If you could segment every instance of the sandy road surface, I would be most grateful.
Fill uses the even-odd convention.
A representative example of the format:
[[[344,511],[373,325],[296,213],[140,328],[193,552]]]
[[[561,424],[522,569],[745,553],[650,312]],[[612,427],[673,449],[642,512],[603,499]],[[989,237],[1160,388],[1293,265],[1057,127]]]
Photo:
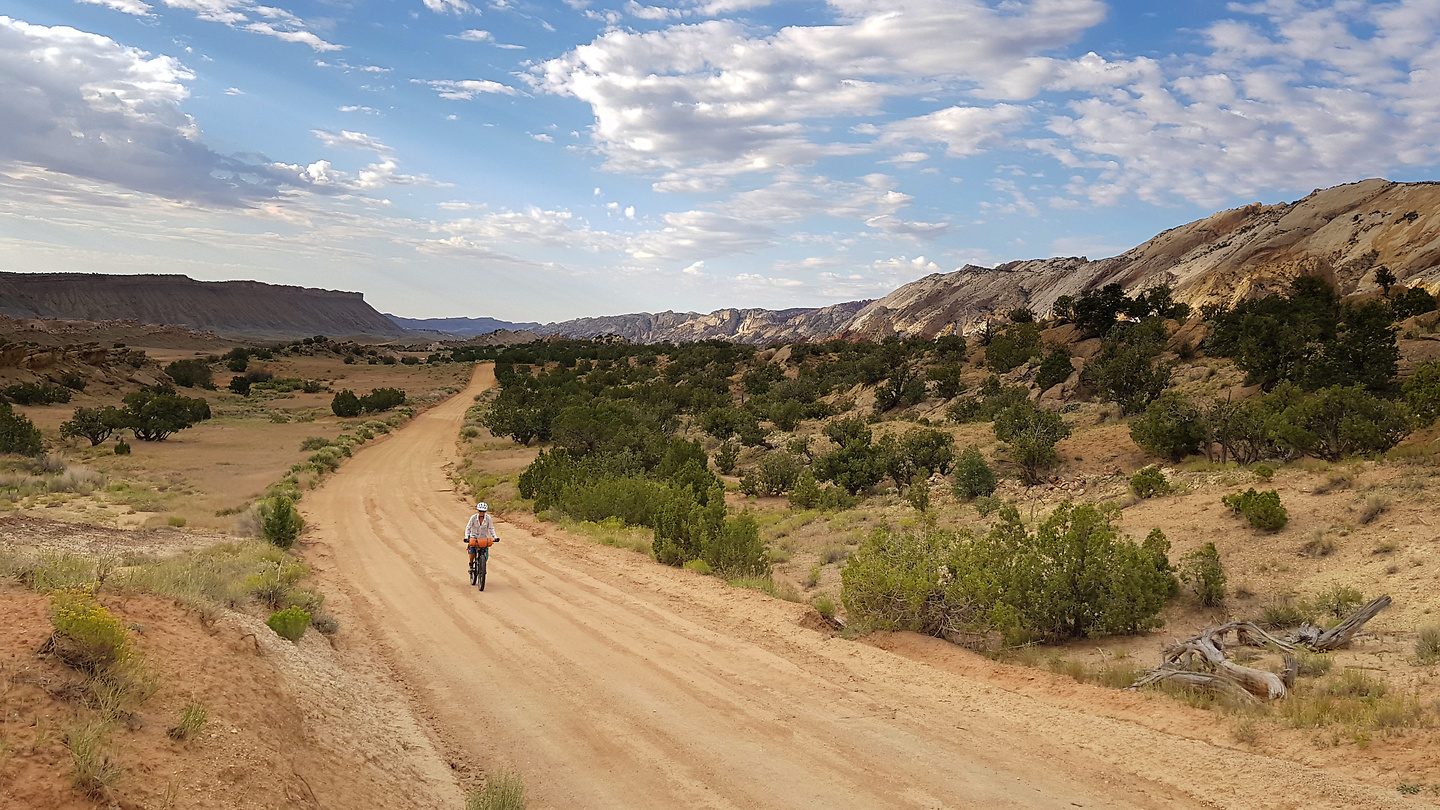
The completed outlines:
[[[631,552],[532,533],[502,522],[486,593],[468,586],[459,538],[471,509],[453,491],[442,465],[454,460],[458,427],[473,395],[494,383],[489,366],[481,366],[468,390],[431,410],[388,439],[365,449],[303,503],[317,540],[330,547],[334,578],[431,721],[468,761],[489,769],[506,763],[524,773],[534,808],[1175,808],[1204,807],[1329,808],[1422,806],[1394,792],[1295,764],[1219,747],[1020,695],[863,644],[834,638],[797,626],[801,608],[648,560]]]

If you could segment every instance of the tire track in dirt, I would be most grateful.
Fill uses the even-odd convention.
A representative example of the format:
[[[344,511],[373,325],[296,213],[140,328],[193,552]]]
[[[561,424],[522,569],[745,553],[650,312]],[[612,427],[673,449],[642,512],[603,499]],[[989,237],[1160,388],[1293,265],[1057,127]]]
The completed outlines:
[[[328,547],[332,577],[354,607],[359,622],[464,763],[489,770],[506,764],[524,773],[534,808],[957,808],[1414,807],[1422,804],[1329,772],[1187,739],[1110,717],[1051,704],[866,645],[833,638],[797,626],[802,608],[650,561],[632,552],[579,542],[497,521],[503,542],[494,549],[486,592],[469,587],[459,538],[471,507],[454,492],[444,467],[456,460],[457,430],[474,395],[494,384],[491,366],[480,366],[466,391],[422,414],[389,438],[364,449],[303,502],[312,540]]]

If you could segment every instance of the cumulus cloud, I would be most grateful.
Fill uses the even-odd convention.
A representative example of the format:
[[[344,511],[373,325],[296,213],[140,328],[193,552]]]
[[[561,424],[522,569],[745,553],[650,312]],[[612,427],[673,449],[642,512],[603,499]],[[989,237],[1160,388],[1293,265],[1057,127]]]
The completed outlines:
[[[636,235],[629,240],[625,250],[636,259],[646,261],[654,260],[679,262],[752,252],[772,245],[775,237],[774,229],[763,223],[707,211],[686,211],[666,214],[663,218],[665,224],[663,228]]]
[[[943,144],[946,148],[946,155],[952,157],[966,157],[980,153],[984,148],[1004,141],[1007,133],[1022,124],[1029,115],[1024,108],[1006,104],[1000,104],[992,107],[970,107],[954,106],[925,115],[890,123],[877,130],[882,133],[879,142],[884,145],[916,141]],[[920,161],[928,156],[918,152]],[[904,153],[911,156],[918,153]]]
[[[429,80],[411,79],[413,83],[426,85],[437,91],[440,97],[449,100],[471,100],[480,95],[494,94],[514,96],[520,94],[515,88],[490,80]]]
[[[215,153],[205,145],[198,124],[180,108],[194,74],[176,59],[124,46],[108,38],[65,27],[45,27],[0,17],[0,121],[0,160],[37,166],[55,172],[106,182],[167,197],[231,205],[273,193],[286,176],[269,168]]]
[[[343,147],[372,151],[381,156],[391,156],[395,152],[392,148],[369,135],[364,133],[345,130],[338,133],[326,130],[312,130],[313,134],[328,148]]]
[[[644,33],[613,30],[559,58],[535,66],[531,81],[546,92],[572,96],[590,104],[596,118],[592,135],[613,169],[628,171],[699,169],[716,174],[764,171],[811,162],[820,157],[857,151],[857,146],[820,138],[816,123],[839,117],[877,115],[887,99],[956,84],[1000,84],[1042,52],[1068,43],[1104,18],[1105,6],[1098,0],[1034,0],[993,6],[976,0],[829,0],[839,24],[789,27],[762,37],[735,21],[713,20]]]

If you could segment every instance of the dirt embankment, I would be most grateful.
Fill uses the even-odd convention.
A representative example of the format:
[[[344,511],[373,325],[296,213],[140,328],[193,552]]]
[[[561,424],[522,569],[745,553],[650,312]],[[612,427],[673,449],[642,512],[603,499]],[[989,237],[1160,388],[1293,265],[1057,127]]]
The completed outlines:
[[[390,441],[363,452],[303,504],[315,543],[312,558],[345,597],[343,610],[369,631],[362,640],[391,662],[446,742],[452,759],[490,769],[507,766],[523,772],[539,807],[712,808],[881,807],[1411,807],[1419,802],[1345,773],[1236,750],[1212,735],[1189,735],[1198,724],[1195,711],[1166,702],[1074,684],[1025,690],[947,663],[967,655],[956,649],[941,657],[839,639],[798,625],[806,609],[681,570],[659,566],[639,555],[500,522],[501,537],[484,594],[466,584],[459,535],[469,510],[440,465],[455,458],[455,436],[470,398],[492,382],[479,375],[464,394],[422,415]],[[1124,718],[1142,709],[1153,716],[1147,724]]]

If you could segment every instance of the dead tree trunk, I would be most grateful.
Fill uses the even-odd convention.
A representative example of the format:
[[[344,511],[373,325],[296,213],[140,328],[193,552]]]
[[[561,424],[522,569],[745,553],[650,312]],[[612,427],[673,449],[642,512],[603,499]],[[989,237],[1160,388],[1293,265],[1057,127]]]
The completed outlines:
[[[1347,643],[1372,617],[1391,604],[1390,596],[1382,596],[1364,606],[1328,632],[1307,624],[1282,639],[1270,634],[1252,622],[1230,622],[1204,631],[1195,637],[1169,645],[1164,649],[1160,666],[1145,674],[1132,685],[1132,689],[1167,680],[1205,689],[1237,699],[1252,701],[1256,698],[1270,700],[1284,697],[1296,674],[1297,664],[1293,654],[1298,647],[1320,652],[1333,650]],[[1285,676],[1237,664],[1227,659],[1225,652],[1225,639],[1231,632],[1235,633],[1237,644],[1275,650],[1285,654]]]

